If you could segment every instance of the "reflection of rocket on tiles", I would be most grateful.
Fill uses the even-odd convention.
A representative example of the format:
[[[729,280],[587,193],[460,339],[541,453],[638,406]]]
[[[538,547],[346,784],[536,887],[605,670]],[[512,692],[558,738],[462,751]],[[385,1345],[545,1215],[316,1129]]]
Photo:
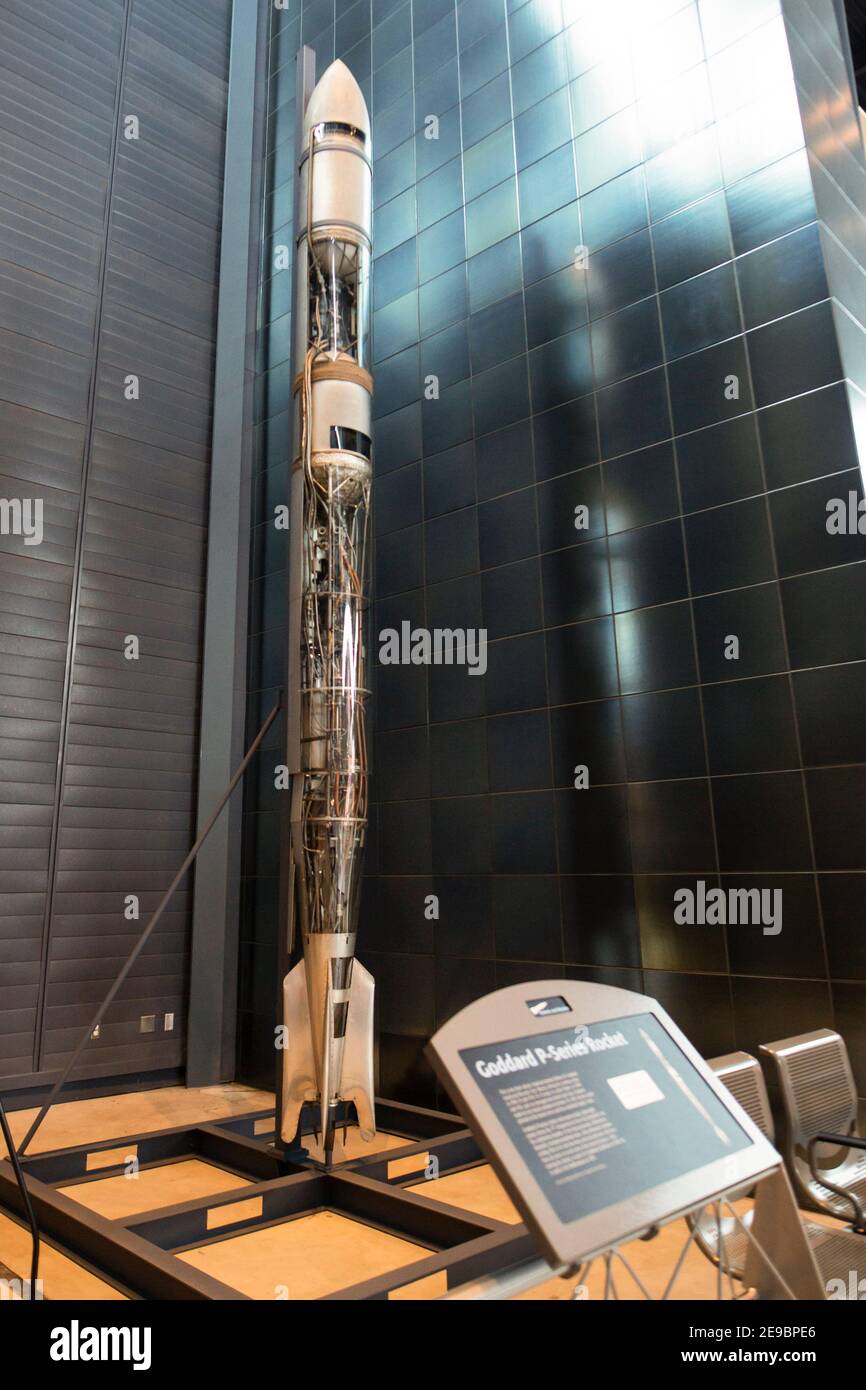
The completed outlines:
[[[364,657],[362,641],[366,541],[371,483],[372,379],[367,368],[371,207],[370,123],[362,92],[344,63],[336,62],[323,74],[306,107],[299,175],[294,322],[296,378],[294,384],[295,446],[291,490],[289,710],[298,744],[292,795],[292,849],[296,918],[300,924],[304,957],[284,979],[282,997],[286,1038],[281,1087],[281,1139],[293,1142],[304,1102],[315,1101],[326,1162],[330,1162],[341,1101],[354,1103],[363,1137],[375,1134],[373,1099],[373,979],[354,956],[367,810],[367,762],[364,722]]]
[[[668,1060],[651,1037],[641,1027],[640,1032],[644,1040],[680,1090],[711,1127],[721,1141],[727,1145],[731,1142],[730,1138],[715,1122],[709,1113],[697,1097],[693,1093],[674,1066]]]

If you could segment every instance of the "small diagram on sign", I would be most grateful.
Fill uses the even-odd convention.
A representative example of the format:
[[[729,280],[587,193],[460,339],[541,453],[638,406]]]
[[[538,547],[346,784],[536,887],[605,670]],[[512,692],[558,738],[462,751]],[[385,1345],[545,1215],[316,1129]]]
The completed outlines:
[[[638,1109],[665,1099],[664,1094],[646,1070],[641,1069],[607,1079],[609,1085],[626,1110]]]

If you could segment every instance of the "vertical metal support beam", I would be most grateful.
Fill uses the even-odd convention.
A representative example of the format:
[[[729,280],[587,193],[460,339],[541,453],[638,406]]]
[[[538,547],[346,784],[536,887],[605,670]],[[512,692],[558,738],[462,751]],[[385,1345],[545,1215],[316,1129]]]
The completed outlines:
[[[258,0],[234,0],[231,36],[216,351],[200,729],[200,758],[198,788],[198,831],[243,753],[246,709],[246,655],[252,455],[252,417],[256,292],[258,268],[261,143],[259,108],[267,33]],[[195,871],[187,1047],[187,1085],[213,1084],[234,1077],[236,1041],[242,791],[240,787],[201,853]]]
[[[297,773],[301,770],[300,705],[298,670],[301,634],[300,611],[301,596],[300,575],[300,524],[302,491],[295,484],[291,468],[300,443],[295,437],[294,382],[301,364],[296,361],[294,325],[295,304],[293,295],[292,346],[290,362],[290,454],[287,473],[290,520],[287,577],[288,630],[286,712],[286,766],[292,775],[291,791],[283,794],[280,822],[280,890],[276,1015],[278,1023],[283,1019],[283,981],[292,964],[294,941],[295,881],[291,842],[292,799],[299,793]],[[296,56],[293,271],[299,236],[307,211],[300,207],[298,171],[302,152],[303,117],[316,83],[316,53],[308,46],[302,46]],[[285,1057],[281,1048],[277,1051],[276,1080],[276,1135],[281,1133],[282,1069]]]

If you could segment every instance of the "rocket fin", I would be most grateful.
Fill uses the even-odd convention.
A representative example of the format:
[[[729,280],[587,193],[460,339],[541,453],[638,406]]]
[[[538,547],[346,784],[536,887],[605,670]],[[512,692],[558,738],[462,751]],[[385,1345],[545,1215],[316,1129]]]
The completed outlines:
[[[347,1020],[341,1093],[344,1100],[353,1102],[356,1108],[362,1138],[369,1142],[376,1134],[374,1103],[374,1090],[373,1013],[375,984],[373,976],[355,959],[352,970],[352,980]]]
[[[286,1031],[282,1073],[280,1138],[285,1143],[291,1144],[295,1138],[304,1102],[317,1099],[315,1062],[312,1045],[306,982],[305,966],[302,959],[284,978],[282,994],[283,1002],[283,1024]]]
[[[333,1010],[330,988],[323,1013],[322,1064],[321,1088],[319,1096],[321,1137],[326,1165],[330,1164],[334,1141],[333,1116],[330,1105],[331,1089],[331,1047],[333,1036]]]

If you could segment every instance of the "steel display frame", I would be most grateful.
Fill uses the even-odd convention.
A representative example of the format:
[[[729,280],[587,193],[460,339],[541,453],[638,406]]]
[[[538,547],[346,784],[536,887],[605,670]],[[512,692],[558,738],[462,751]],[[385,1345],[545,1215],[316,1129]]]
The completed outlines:
[[[554,1266],[540,1256],[537,1242],[524,1223],[507,1223],[409,1189],[425,1179],[469,1171],[489,1162],[480,1143],[458,1116],[378,1099],[377,1109],[385,1131],[407,1142],[328,1167],[298,1150],[287,1156],[274,1143],[275,1111],[268,1110],[70,1146],[27,1156],[21,1162],[43,1241],[131,1300],[256,1301],[250,1295],[178,1258],[182,1253],[328,1211],[425,1248],[427,1253],[381,1275],[347,1285],[310,1301],[386,1301],[392,1298],[493,1300],[510,1297],[555,1277],[583,1276],[591,1254],[576,1267]],[[141,1169],[156,1169],[193,1157],[248,1181],[244,1186],[110,1220],[77,1201],[67,1189],[125,1173],[132,1157]],[[790,1297],[793,1291],[779,1269],[789,1263],[780,1253],[790,1195],[782,1166],[758,1184],[767,1187],[759,1240],[754,1240],[753,1275],[766,1297]],[[0,1211],[25,1227],[25,1210],[10,1162],[0,1160]],[[606,1259],[606,1290],[612,1282],[612,1259],[630,1266],[620,1250],[625,1238],[594,1254]],[[796,1259],[789,1272],[794,1286],[810,1275]]]
[[[50,1244],[131,1299],[218,1301],[250,1300],[248,1295],[176,1258],[180,1253],[327,1210],[425,1247],[430,1253],[381,1276],[348,1285],[315,1301],[383,1301],[437,1275],[443,1293],[470,1281],[499,1273],[537,1253],[526,1227],[483,1216],[405,1189],[421,1182],[433,1158],[437,1175],[471,1168],[487,1161],[459,1116],[377,1099],[377,1112],[383,1131],[407,1140],[405,1144],[346,1160],[326,1170],[315,1158],[297,1151],[289,1157],[273,1146],[274,1110],[256,1110],[240,1116],[105,1139],[24,1156],[21,1160],[40,1230]],[[65,1189],[124,1174],[132,1157],[141,1171],[195,1158],[248,1180],[246,1186],[115,1219],[107,1218],[78,1202]],[[0,1209],[20,1223],[25,1215],[10,1162],[0,1160]],[[239,1206],[237,1220],[231,1220],[230,1208]]]

